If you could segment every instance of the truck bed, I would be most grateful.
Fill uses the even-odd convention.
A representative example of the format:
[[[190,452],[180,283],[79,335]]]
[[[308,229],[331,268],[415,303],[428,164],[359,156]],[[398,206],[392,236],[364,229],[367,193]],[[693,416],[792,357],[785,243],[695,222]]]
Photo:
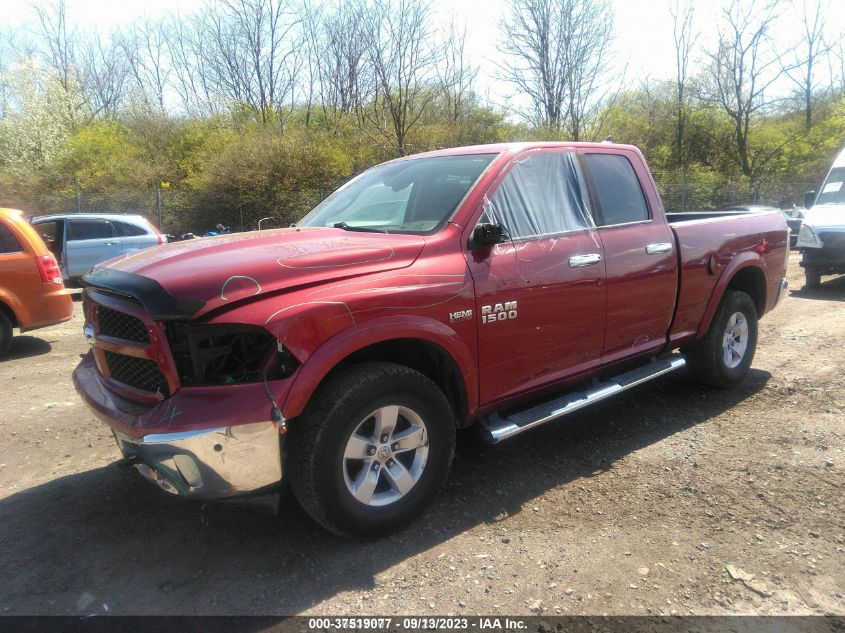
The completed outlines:
[[[666,213],[667,219],[675,236],[679,261],[679,289],[675,315],[670,331],[670,341],[679,345],[695,337],[702,323],[707,321],[705,313],[711,297],[726,269],[740,263],[744,257],[754,257],[761,253],[768,267],[775,271],[782,264],[788,250],[788,234],[785,220],[778,212],[706,211],[708,212]],[[777,296],[779,280],[778,275],[772,275],[767,279],[765,296],[761,302],[763,308],[758,316],[772,308]]]
[[[752,212],[733,210],[707,211],[670,212],[666,213],[667,222],[670,224],[697,220],[714,219],[739,215],[746,215],[759,214],[759,212]]]

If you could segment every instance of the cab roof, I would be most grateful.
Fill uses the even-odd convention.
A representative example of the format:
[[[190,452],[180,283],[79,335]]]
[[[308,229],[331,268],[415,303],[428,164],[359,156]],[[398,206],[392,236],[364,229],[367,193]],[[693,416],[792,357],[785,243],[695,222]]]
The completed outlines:
[[[611,148],[640,151],[633,145],[604,142],[598,143],[592,142],[536,141],[534,142],[519,142],[488,144],[447,148],[414,154],[395,159],[398,161],[429,157],[454,156],[473,154],[499,154],[507,152],[512,153],[532,149],[559,147],[576,149],[581,148],[598,148],[607,149]]]

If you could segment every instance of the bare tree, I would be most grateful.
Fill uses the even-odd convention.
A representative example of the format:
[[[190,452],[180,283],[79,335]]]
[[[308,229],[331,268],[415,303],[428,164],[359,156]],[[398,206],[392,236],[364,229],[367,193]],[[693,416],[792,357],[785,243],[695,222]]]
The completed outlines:
[[[209,4],[198,18],[200,22],[196,31],[200,38],[195,41],[194,54],[202,57],[202,76],[213,92],[227,100],[241,103],[253,110],[264,123],[274,120],[293,98],[300,58],[297,54],[300,44],[296,30],[298,20],[287,0],[217,0],[215,4]]]
[[[376,94],[366,111],[369,119],[375,126],[382,138],[401,156],[407,153],[407,135],[442,89],[436,81],[436,70],[443,53],[436,50],[431,25],[432,20],[430,6],[425,0],[375,0],[368,15],[366,37],[367,53],[375,80]]]
[[[0,120],[5,118],[9,109],[10,103],[9,87],[6,75],[10,62],[11,51],[9,44],[13,36],[10,28],[7,27],[0,30]]]
[[[311,3],[306,0],[299,8],[299,16],[302,32],[304,68],[304,76],[300,80],[305,95],[306,115],[306,128],[311,125],[312,115],[315,99],[320,99],[323,93],[321,60],[323,39],[321,30],[324,8],[321,4]]]
[[[684,149],[684,136],[689,114],[690,96],[687,89],[689,78],[690,58],[691,52],[699,37],[699,33],[694,33],[692,29],[694,13],[694,4],[689,0],[672,0],[670,7],[670,12],[673,19],[673,36],[675,48],[675,108],[676,122],[674,152],[674,160],[676,165],[686,165],[686,159]]]
[[[41,30],[43,40],[47,47],[44,56],[46,62],[57,74],[61,87],[69,93],[76,89],[76,33],[72,30],[68,31],[65,0],[59,0],[56,2],[33,5]]]
[[[121,102],[124,92],[126,69],[123,56],[116,53],[115,45],[109,40],[103,40],[95,33],[86,34],[68,27],[65,0],[59,0],[53,3],[35,4],[34,8],[40,29],[40,40],[43,46],[41,57],[57,79],[59,84],[68,97],[65,101],[68,106],[67,117],[73,127],[89,122],[101,114],[113,114]]]
[[[360,114],[366,95],[371,94],[373,89],[373,79],[367,53],[367,6],[361,0],[337,3],[331,12],[324,14],[322,24],[321,63],[321,97],[325,105],[334,113],[347,114],[353,112]]]
[[[119,38],[120,47],[125,57],[129,72],[136,87],[141,93],[147,105],[161,112],[165,112],[165,95],[168,88],[173,65],[168,53],[170,34],[163,19],[155,20],[147,18],[132,25],[129,31]]]
[[[90,111],[89,119],[97,115],[114,116],[123,102],[129,73],[127,59],[120,44],[110,40],[102,40],[94,34],[80,41],[78,58],[80,90],[86,95],[85,101]]]
[[[204,37],[205,29],[201,19],[187,19],[176,12],[168,16],[169,20],[166,26],[168,55],[171,61],[171,85],[179,97],[184,111],[189,114],[205,115],[219,113],[221,109],[220,99],[216,98],[211,82],[211,74],[206,67],[206,61],[211,55],[210,48]]]
[[[467,26],[458,27],[452,17],[445,32],[447,38],[443,44],[445,53],[442,62],[438,67],[438,78],[443,89],[450,118],[453,123],[457,122],[467,103],[473,96],[473,86],[478,74],[478,68],[470,61],[467,50]]]
[[[510,14],[499,23],[503,38],[499,49],[511,62],[503,67],[505,79],[530,98],[534,109],[534,123],[564,131],[576,141],[584,136],[587,123],[597,112],[603,100],[610,92],[600,86],[609,73],[608,60],[613,28],[611,10],[606,0],[510,0]]]
[[[709,86],[702,96],[705,100],[715,104],[725,112],[732,122],[734,142],[733,157],[743,173],[757,186],[761,171],[780,149],[753,151],[749,142],[753,121],[774,102],[767,96],[767,89],[781,76],[783,69],[777,55],[769,49],[769,32],[775,20],[774,5],[759,7],[756,1],[732,0],[731,4],[723,10],[718,31],[718,40],[714,49],[705,53],[711,62],[707,71]]]
[[[845,48],[842,43],[843,36],[835,38],[836,44],[831,47],[831,55],[828,56],[828,61],[830,76],[831,88],[831,92],[840,96],[845,95]]]
[[[355,112],[360,123],[362,106],[367,92],[372,90],[369,62],[366,53],[367,45],[365,24],[368,8],[362,0],[352,0],[325,5],[311,3],[306,0],[300,10],[303,42],[307,57],[304,81],[300,81],[306,94],[306,104],[311,104],[315,99],[319,101],[325,124],[335,128],[343,116]]]
[[[830,46],[825,42],[823,30],[826,19],[821,2],[817,3],[812,13],[807,4],[804,0],[801,18],[802,33],[800,45],[792,50],[791,64],[783,69],[795,85],[804,110],[805,120],[805,129],[809,130],[812,125],[813,108],[817,99],[817,90],[815,73],[817,66],[830,52]]]

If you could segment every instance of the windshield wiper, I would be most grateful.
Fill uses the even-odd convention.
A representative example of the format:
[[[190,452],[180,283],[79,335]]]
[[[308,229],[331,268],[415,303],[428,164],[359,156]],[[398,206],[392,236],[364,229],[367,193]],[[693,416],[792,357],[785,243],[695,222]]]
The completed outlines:
[[[370,227],[360,226],[353,226],[349,225],[345,222],[340,222],[333,224],[333,228],[338,228],[346,231],[359,232],[367,232],[382,233],[386,234],[389,232],[387,230]]]

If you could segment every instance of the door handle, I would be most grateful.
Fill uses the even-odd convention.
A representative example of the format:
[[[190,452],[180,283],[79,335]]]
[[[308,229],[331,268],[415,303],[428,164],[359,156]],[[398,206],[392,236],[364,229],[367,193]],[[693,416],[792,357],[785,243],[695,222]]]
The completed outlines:
[[[570,267],[581,267],[593,265],[599,263],[601,260],[601,255],[597,253],[591,253],[593,254],[578,255],[570,257],[569,262]]]
[[[661,254],[666,253],[672,251],[673,246],[672,243],[666,242],[656,243],[648,244],[645,248],[647,254]]]
[[[110,241],[105,243],[106,246],[112,246],[117,244],[118,243],[114,241]]]

